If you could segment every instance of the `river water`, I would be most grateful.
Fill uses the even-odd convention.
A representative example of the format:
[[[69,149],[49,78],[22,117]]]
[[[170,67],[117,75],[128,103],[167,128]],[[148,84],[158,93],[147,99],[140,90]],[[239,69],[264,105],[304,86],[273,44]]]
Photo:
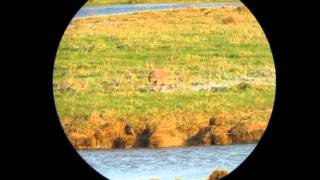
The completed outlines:
[[[161,180],[174,180],[178,178],[182,180],[205,180],[212,171],[218,168],[222,168],[230,172],[240,165],[252,151],[255,148],[256,144],[244,144],[242,145],[208,146],[196,146],[176,148],[164,148],[154,149],[150,148],[130,149],[116,149],[106,150],[84,151],[78,151],[81,156],[98,172],[111,180],[148,180],[154,178],[158,178]]]
[[[172,3],[150,4],[140,4],[118,5],[99,6],[95,7],[84,7],[80,9],[74,17],[75,19],[80,18],[92,16],[103,16],[108,15],[125,14],[137,12],[142,11],[159,10],[180,9],[194,7],[223,7],[230,6],[235,7],[243,5],[239,2],[218,2],[216,3]]]

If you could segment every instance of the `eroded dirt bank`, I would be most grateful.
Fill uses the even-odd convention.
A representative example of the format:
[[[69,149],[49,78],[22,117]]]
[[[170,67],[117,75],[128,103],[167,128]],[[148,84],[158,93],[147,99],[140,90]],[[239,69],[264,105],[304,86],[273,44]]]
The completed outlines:
[[[99,149],[122,148],[149,147],[153,148],[168,147],[194,146],[217,145],[252,143],[258,142],[263,134],[267,126],[267,122],[258,122],[247,120],[240,121],[233,124],[228,123],[228,117],[224,116],[217,116],[209,119],[207,124],[199,127],[191,127],[184,129],[172,123],[164,122],[152,127],[147,125],[139,128],[134,128],[129,125],[123,120],[119,120],[106,123],[98,128],[90,128],[82,130],[66,132],[69,139],[75,148],[79,150],[88,149]]]

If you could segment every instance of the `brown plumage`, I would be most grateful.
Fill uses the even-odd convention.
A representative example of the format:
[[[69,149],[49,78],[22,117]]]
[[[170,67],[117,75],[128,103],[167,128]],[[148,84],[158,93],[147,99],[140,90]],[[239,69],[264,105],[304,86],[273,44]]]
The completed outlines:
[[[153,83],[155,85],[162,85],[166,83],[168,81],[170,73],[169,72],[165,70],[160,69],[158,70],[154,70],[149,73],[148,78],[149,82]]]
[[[157,91],[160,91],[161,87],[162,86],[166,85],[167,82],[169,78],[170,74],[170,72],[166,70],[160,69],[156,69],[158,70],[153,70],[149,73],[148,77],[148,81],[154,85]]]

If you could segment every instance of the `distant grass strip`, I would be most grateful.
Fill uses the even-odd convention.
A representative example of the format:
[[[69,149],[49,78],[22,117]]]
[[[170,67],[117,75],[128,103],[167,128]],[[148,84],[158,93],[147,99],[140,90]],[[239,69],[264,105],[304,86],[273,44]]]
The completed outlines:
[[[238,0],[89,0],[86,4],[86,6],[96,6],[105,5],[124,4],[132,4],[149,3],[198,3],[217,2],[241,2]]]

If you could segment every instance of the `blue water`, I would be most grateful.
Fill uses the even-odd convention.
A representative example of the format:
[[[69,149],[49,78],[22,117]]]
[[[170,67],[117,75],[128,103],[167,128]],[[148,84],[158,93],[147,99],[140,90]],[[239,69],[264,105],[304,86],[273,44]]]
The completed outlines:
[[[102,16],[106,15],[125,14],[132,13],[141,11],[152,10],[160,10],[177,9],[195,7],[216,7],[237,6],[235,7],[240,6],[243,4],[239,2],[220,2],[218,3],[172,3],[150,4],[141,4],[119,5],[110,5],[106,6],[90,7],[85,7],[81,8],[75,16],[74,18],[78,18],[92,16]]]
[[[138,149],[124,149],[88,151],[78,151],[83,158],[95,169],[100,173],[111,180],[148,180],[152,178],[158,178],[161,180],[175,180],[175,178],[179,178],[182,180],[205,180],[216,168],[222,168],[230,172],[240,165],[252,151],[255,148],[256,144],[246,144],[244,145],[209,146],[186,147],[176,148],[168,148],[152,149],[148,148]]]

